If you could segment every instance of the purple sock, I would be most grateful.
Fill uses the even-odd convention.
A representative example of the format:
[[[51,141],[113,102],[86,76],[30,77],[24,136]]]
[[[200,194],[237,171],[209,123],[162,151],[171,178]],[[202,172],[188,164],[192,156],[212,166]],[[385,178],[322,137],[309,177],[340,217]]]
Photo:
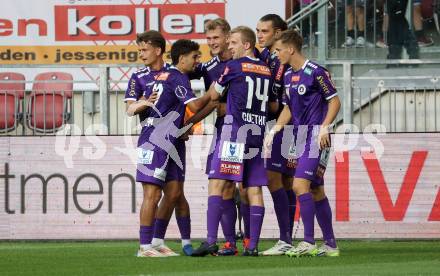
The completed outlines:
[[[242,203],[241,202],[240,209],[243,220],[244,228],[244,237],[247,239],[251,238],[250,237],[250,208],[248,204]]]
[[[293,190],[289,189],[291,190],[286,190],[287,198],[288,196],[289,208],[289,225],[290,237],[292,237],[293,233],[294,222],[296,209],[296,196]]]
[[[332,213],[328,199],[327,200],[327,196],[325,199],[315,202],[316,212],[316,217],[319,225],[322,231],[325,243],[329,246],[335,248],[337,247],[335,238],[332,225]]]
[[[140,232],[140,238],[139,240],[141,245],[151,244],[153,236],[153,234],[154,226],[144,226],[142,225],[141,224],[139,234]]]
[[[163,239],[164,239],[165,235],[169,222],[169,220],[161,219],[155,219],[154,228],[154,238]]]
[[[300,210],[301,216],[304,226],[304,241],[308,242],[312,244],[315,244],[314,235],[314,228],[315,208],[315,204],[311,193],[307,193],[303,194],[298,197],[300,204]]]
[[[237,212],[234,199],[228,199],[222,201],[222,211],[221,224],[226,241],[235,244],[235,225],[237,217]]]
[[[274,207],[278,223],[280,234],[279,239],[285,242],[290,244],[292,242],[291,240],[289,219],[288,198],[284,188],[280,188],[280,189],[276,191],[271,193],[272,199],[273,199]]]
[[[222,206],[222,202],[223,200],[221,196],[209,196],[208,199],[207,221],[207,228],[208,232],[207,236],[207,240],[209,244],[213,244],[217,242],[218,228],[222,213],[221,206]]]
[[[258,247],[258,244],[262,226],[264,217],[265,208],[261,206],[250,206],[250,239],[249,248],[247,248],[252,250]]]
[[[191,221],[190,216],[186,217],[176,217],[177,224],[181,235],[181,239],[183,240],[187,240],[190,239],[191,233]]]

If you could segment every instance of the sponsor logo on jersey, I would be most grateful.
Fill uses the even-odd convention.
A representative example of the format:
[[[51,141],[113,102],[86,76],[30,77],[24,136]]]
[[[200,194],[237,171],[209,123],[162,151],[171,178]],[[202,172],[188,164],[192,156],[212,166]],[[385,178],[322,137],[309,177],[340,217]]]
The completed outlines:
[[[138,163],[141,164],[147,165],[148,164],[152,164],[153,156],[154,156],[154,152],[151,150],[149,150],[141,148],[137,148],[138,158]]]
[[[271,76],[271,72],[269,68],[268,67],[264,65],[260,65],[251,63],[242,63],[242,71],[244,72],[248,72],[265,75],[270,76]]]
[[[297,160],[295,159],[288,159],[286,167],[290,169],[296,168],[297,166]]]
[[[228,74],[230,69],[228,69],[230,68],[226,66],[222,74],[218,80],[218,83],[221,83],[223,81],[223,77]]]
[[[167,80],[170,74],[169,72],[163,72],[159,74],[154,78],[159,81],[163,81]]]
[[[303,84],[302,84],[298,86],[297,90],[299,95],[304,95],[306,92],[306,86]]]
[[[304,73],[308,75],[311,75],[312,73],[312,69],[311,69],[307,67],[304,69]]]
[[[284,67],[285,66],[281,64],[278,69],[275,79],[276,81],[280,81],[283,75]]]
[[[224,141],[223,144],[222,148],[221,161],[229,162],[234,163],[241,163],[243,162],[244,148],[244,144],[242,143],[238,143],[226,141]]]
[[[330,91],[328,87],[324,81],[324,80],[323,76],[319,75],[320,76],[316,76],[318,77],[316,78],[321,88],[325,94],[328,94]]]
[[[136,87],[136,82],[133,78],[130,82],[129,96],[131,97],[135,97],[136,96],[135,85]]]
[[[220,165],[220,173],[234,175],[240,175],[241,171],[242,164],[224,163],[222,162]]]
[[[291,82],[296,82],[300,81],[300,75],[294,75],[293,77],[292,75]]]
[[[332,79],[330,73],[327,71],[325,71],[325,75],[326,73],[328,80],[329,78],[330,83],[334,89],[336,88],[335,84]]]

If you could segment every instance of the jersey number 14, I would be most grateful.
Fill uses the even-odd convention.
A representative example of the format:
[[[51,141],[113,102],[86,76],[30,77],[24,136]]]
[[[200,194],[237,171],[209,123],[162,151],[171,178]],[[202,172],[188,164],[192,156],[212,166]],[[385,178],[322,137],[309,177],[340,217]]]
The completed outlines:
[[[248,85],[247,101],[246,108],[248,109],[252,109],[253,99],[254,94],[256,98],[261,101],[261,112],[265,112],[266,110],[266,106],[268,101],[268,97],[269,79],[264,79],[263,88],[262,90],[261,88],[261,84],[263,80],[261,78],[257,77],[255,81],[249,76],[246,76],[246,81]]]

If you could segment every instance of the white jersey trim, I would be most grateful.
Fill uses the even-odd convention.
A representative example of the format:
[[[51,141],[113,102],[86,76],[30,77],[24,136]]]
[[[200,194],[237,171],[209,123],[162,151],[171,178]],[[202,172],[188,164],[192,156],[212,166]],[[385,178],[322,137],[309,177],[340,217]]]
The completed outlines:
[[[224,91],[225,87],[221,86],[223,85],[218,84],[218,82],[215,82],[214,87],[216,91],[218,94],[222,94]]]
[[[329,96],[324,99],[329,100],[334,97],[338,95],[337,93],[334,94]]]
[[[138,100],[135,98],[126,98],[122,100],[125,102],[129,100],[136,101]]]
[[[197,99],[198,98],[195,97],[191,98],[184,102],[185,105]]]

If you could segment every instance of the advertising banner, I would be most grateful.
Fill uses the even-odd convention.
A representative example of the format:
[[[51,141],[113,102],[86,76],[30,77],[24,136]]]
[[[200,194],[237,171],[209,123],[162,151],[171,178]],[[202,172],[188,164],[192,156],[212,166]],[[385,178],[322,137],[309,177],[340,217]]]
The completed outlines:
[[[134,239],[138,238],[139,210],[142,200],[142,185],[135,182],[136,158],[136,136],[54,136],[50,137],[0,137],[0,239]],[[354,134],[346,135],[338,134],[332,138],[334,144],[325,176],[325,189],[332,207],[335,233],[338,238],[387,239],[440,238],[440,133],[416,134]],[[192,238],[203,238],[206,234],[206,219],[208,180],[204,172],[211,136],[192,136],[187,143],[185,194],[191,207]],[[270,193],[264,188],[266,211],[262,233],[262,238],[277,238],[279,233]],[[167,232],[167,238],[179,238],[179,231],[173,217]],[[296,238],[301,238],[303,229],[297,210],[295,229]],[[315,228],[317,238],[322,237],[317,224]]]

